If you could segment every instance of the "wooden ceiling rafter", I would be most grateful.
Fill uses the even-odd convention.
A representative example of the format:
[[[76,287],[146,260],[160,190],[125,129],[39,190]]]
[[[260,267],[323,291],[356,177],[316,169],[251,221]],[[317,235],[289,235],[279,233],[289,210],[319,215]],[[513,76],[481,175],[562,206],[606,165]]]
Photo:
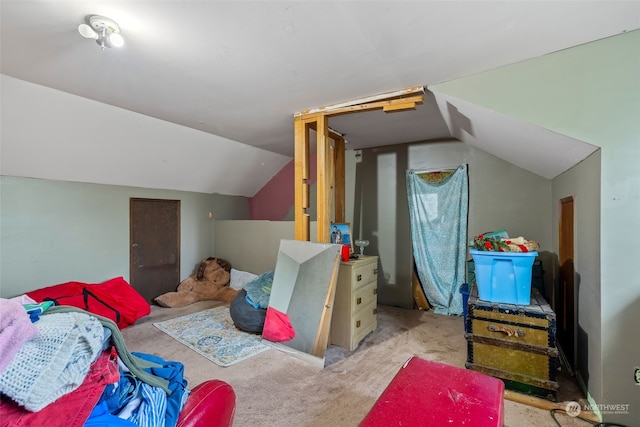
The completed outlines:
[[[425,91],[424,86],[413,86],[413,87],[357,99],[310,109],[295,113],[293,117],[298,117],[315,114],[324,114],[330,116],[347,113],[363,111],[369,109],[377,109],[382,108],[387,103],[394,102],[415,96],[422,102],[422,96]]]

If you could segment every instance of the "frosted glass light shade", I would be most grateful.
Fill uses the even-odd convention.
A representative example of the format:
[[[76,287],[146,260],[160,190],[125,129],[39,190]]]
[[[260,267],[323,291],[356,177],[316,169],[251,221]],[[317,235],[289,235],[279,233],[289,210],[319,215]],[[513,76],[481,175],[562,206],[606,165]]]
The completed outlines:
[[[117,47],[122,47],[124,44],[124,40],[122,36],[118,33],[112,33],[109,37],[109,41],[112,46]]]
[[[89,25],[85,24],[79,24],[78,29],[79,33],[85,38],[92,39],[98,39],[98,35]]]

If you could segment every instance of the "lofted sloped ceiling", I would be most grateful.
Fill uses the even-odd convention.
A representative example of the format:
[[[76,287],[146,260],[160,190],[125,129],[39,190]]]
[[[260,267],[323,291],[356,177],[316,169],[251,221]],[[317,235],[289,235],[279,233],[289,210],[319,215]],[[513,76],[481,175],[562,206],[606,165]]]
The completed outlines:
[[[437,94],[437,103],[444,116],[453,137],[524,169],[548,179],[552,179],[574,166],[599,148],[524,121],[495,112],[444,94]]]
[[[348,148],[355,149],[400,143],[456,137],[544,177],[552,178],[585,158],[595,147],[452,97],[430,92],[429,87],[640,28],[640,1],[340,1],[106,1],[0,0],[0,71],[15,89],[15,79],[58,91],[84,111],[83,122],[98,125],[105,115],[112,121],[78,145],[72,134],[43,139],[34,133],[21,133],[14,116],[38,108],[38,91],[16,92],[36,94],[15,112],[15,97],[2,95],[2,123],[2,145],[1,174],[251,196],[293,156],[293,115],[298,111],[418,85],[426,86],[425,102],[414,111],[388,114],[376,111],[332,118],[329,126],[346,135]],[[108,16],[120,25],[126,45],[102,51],[93,41],[81,38],[76,27],[92,14]],[[106,142],[115,139],[110,131],[119,127],[120,109],[140,116],[125,117],[126,128],[141,133],[112,149]],[[151,126],[150,119],[171,124],[176,137],[151,138],[137,128]],[[544,159],[531,155],[531,141],[548,141]],[[47,161],[33,161],[40,144],[47,147]],[[101,162],[126,162],[116,175]],[[466,132],[455,119],[465,116],[474,132]],[[112,109],[76,103],[76,96]],[[528,138],[508,138],[525,128]],[[197,152],[187,148],[192,141]]]

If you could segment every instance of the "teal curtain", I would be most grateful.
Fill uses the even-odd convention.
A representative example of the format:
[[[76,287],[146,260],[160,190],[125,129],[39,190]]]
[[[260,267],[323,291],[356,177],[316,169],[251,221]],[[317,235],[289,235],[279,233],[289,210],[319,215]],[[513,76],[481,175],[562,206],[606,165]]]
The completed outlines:
[[[467,165],[463,164],[453,171],[437,172],[423,172],[407,169],[406,176],[413,250],[418,275],[426,297],[436,313],[451,315],[459,315],[463,314],[462,298],[459,289],[466,279],[467,235],[468,200],[468,174]]]

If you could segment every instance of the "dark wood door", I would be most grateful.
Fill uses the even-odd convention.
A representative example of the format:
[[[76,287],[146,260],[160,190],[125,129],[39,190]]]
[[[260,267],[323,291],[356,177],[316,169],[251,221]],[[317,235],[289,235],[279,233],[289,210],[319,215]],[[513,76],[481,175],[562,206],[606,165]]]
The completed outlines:
[[[561,198],[561,206],[559,230],[559,291],[557,308],[557,332],[560,348],[564,354],[566,361],[573,370],[576,366],[575,355],[576,341],[576,325],[577,321],[576,310],[575,276],[574,263],[574,202],[573,197]]]
[[[180,201],[173,200],[145,199],[131,198],[130,203],[130,283],[144,298],[150,302],[157,296],[170,291],[175,291],[179,283],[180,273]]]

